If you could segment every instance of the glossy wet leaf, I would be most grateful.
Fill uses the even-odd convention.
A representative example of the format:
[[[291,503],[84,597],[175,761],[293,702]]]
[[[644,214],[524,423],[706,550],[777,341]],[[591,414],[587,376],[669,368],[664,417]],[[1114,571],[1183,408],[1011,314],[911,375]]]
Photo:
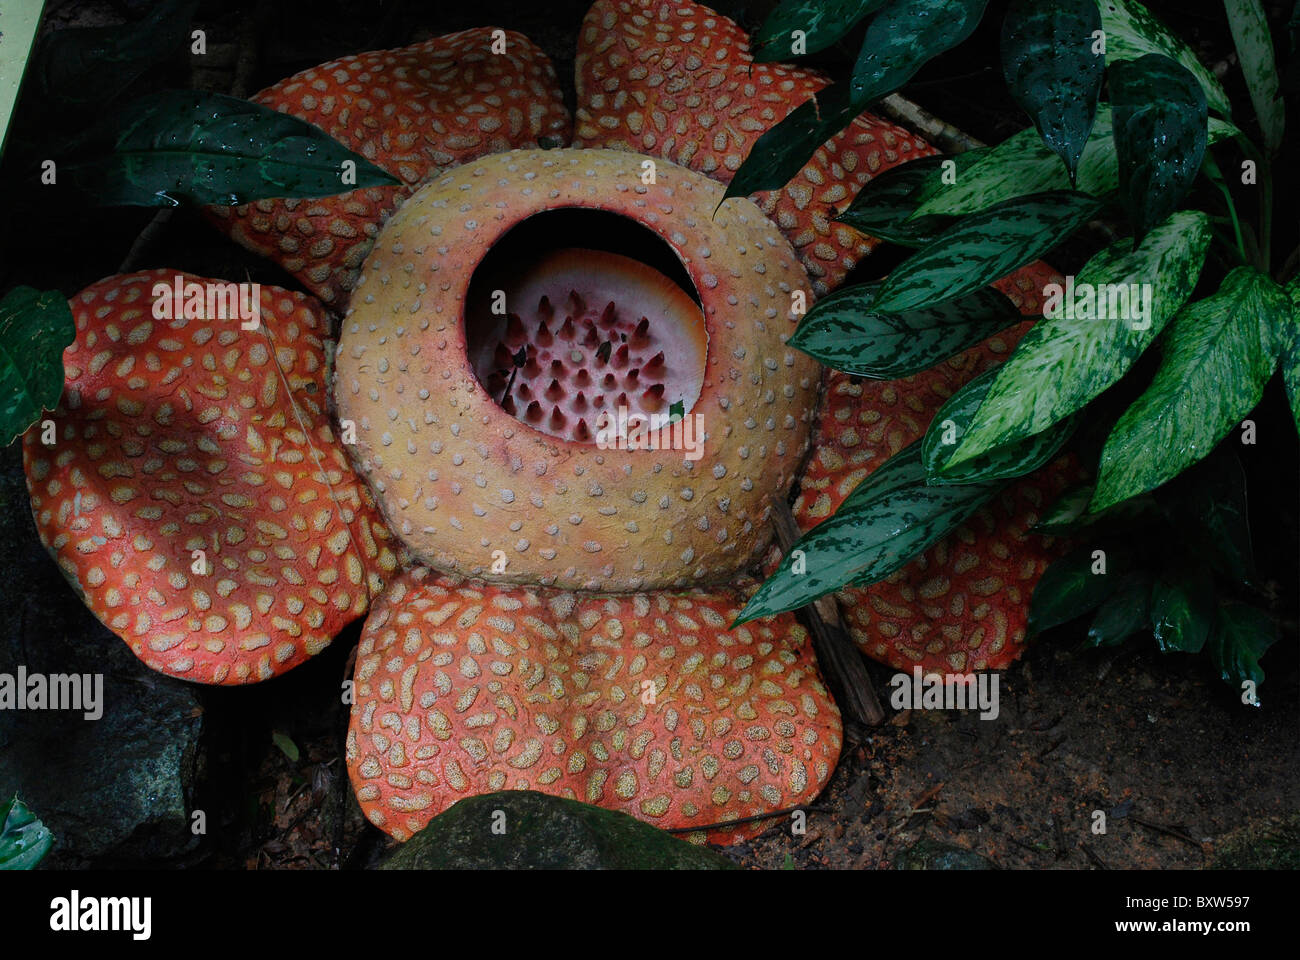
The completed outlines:
[[[1062,159],[1073,183],[1077,166],[1092,129],[1105,70],[1105,56],[1093,52],[1093,34],[1102,27],[1096,0],[1054,0],[1050,4],[1035,0],[1013,0],[1004,20],[1001,45],[1003,74],[1012,95],[1032,119],[1044,143]]]
[[[848,33],[866,16],[883,5],[886,0],[782,0],[766,18],[753,40],[754,58],[757,62],[777,62],[789,60],[800,55],[792,49],[794,31],[804,31],[804,53],[811,54],[831,46]]]
[[[1032,594],[1028,618],[1028,633],[1037,634],[1075,619],[1097,608],[1120,588],[1129,572],[1119,553],[1108,550],[1106,573],[1093,573],[1097,560],[1093,557],[1094,547],[1086,546],[1077,549],[1050,565],[1041,577]]]
[[[75,338],[75,323],[67,300],[57,291],[42,292],[20,285],[11,291],[0,302],[0,443],[7,445],[39,418],[44,410],[53,409],[59,401],[64,385],[63,351]]]
[[[889,0],[876,15],[869,26],[850,81],[853,102],[860,111],[872,102],[893,92],[909,81],[925,63],[967,39],[974,31],[982,17],[987,0]]]
[[[1217,613],[1212,580],[1205,567],[1194,564],[1183,564],[1164,571],[1155,578],[1151,593],[1150,610],[1150,626],[1159,647],[1163,652],[1198,653],[1203,647],[1215,622]]]
[[[954,218],[947,216],[925,217],[911,219],[917,208],[917,197],[928,188],[941,189],[946,162],[959,183],[964,171],[972,167],[989,152],[985,147],[950,156],[937,155],[916,159],[892,168],[873,178],[860,190],[848,208],[835,219],[866,234],[891,242],[909,246],[922,246],[934,240],[952,225]]]
[[[1291,311],[1287,295],[1267,277],[1250,267],[1238,267],[1229,274],[1216,294],[1184,307],[1174,318],[1164,338],[1164,356],[1150,385],[1119,419],[1109,437],[1102,454],[1093,509],[1100,509],[1160,486],[1206,455],[1259,401],[1277,359],[1277,329]]]
[[[1276,624],[1266,612],[1245,603],[1231,602],[1219,605],[1215,624],[1208,638],[1206,649],[1219,671],[1222,679],[1235,689],[1240,690],[1245,682],[1250,681],[1257,687],[1263,683],[1265,675],[1259,661],[1277,639]]]
[[[1163,222],[1136,251],[1127,237],[1095,254],[1069,284],[1045,297],[1044,317],[1030,329],[1004,364],[953,461],[954,465],[996,447],[1040,432],[1077,411],[1120,379],[1188,299],[1199,277],[1211,236],[1208,217],[1198,211],[1181,211]],[[1143,304],[1150,289],[1149,316]]]
[[[902,311],[951,300],[987,285],[1039,257],[1096,214],[1102,203],[1086,194],[1067,191],[1052,191],[1016,198],[963,218],[942,236],[916,252],[889,274],[877,296],[876,309],[888,311]]]
[[[52,833],[16,795],[8,801],[0,804],[0,870],[29,870],[34,868],[47,854],[53,843]]]
[[[1149,628],[1149,606],[1151,591],[1151,579],[1143,573],[1137,573],[1124,580],[1117,590],[1100,605],[1089,628],[1088,641],[1094,646],[1115,646],[1137,633]]]
[[[755,143],[725,192],[723,199],[783,187],[805,165],[819,147],[846,126],[866,105],[899,89],[928,60],[966,38],[975,29],[987,0],[890,0],[871,20],[850,82],[830,85],[794,110],[778,124],[764,133]]]
[[[1058,156],[1048,149],[1034,129],[1029,128],[1012,136],[997,146],[986,151],[979,161],[961,172],[955,184],[943,185],[931,181],[914,195],[917,218],[974,213],[1005,200],[1037,192],[1071,189],[1070,180]],[[1118,163],[1112,131],[1112,112],[1109,104],[1101,103],[1098,107],[1095,122],[1079,163],[1076,190],[1099,197],[1117,189],[1119,182]],[[1207,141],[1210,145],[1240,132],[1231,123],[1212,116],[1209,120]]]
[[[1285,103],[1280,95],[1278,73],[1275,62],[1271,35],[1260,0],[1224,0],[1224,6],[1252,104],[1263,133],[1266,151],[1272,153],[1280,146],[1283,136],[1285,117]]]
[[[788,343],[831,368],[874,379],[890,380],[910,376],[958,353],[1023,319],[1009,299],[993,288],[978,290],[957,300],[916,310],[893,313],[875,311],[872,305],[879,283],[842,288],[821,299],[801,322]]]
[[[1224,117],[1231,117],[1231,107],[1227,96],[1213,72],[1200,61],[1193,50],[1154,16],[1149,10],[1136,0],[1097,0],[1106,39],[1106,60],[1108,66],[1123,60],[1135,61],[1148,54],[1162,54],[1176,61],[1191,72],[1200,84],[1210,107]]]
[[[818,148],[847,125],[859,111],[852,108],[848,84],[836,83],[822,90],[794,110],[783,120],[760,136],[726,189],[724,199],[782,187],[802,169]]]
[[[1039,469],[1054,458],[1071,435],[1075,425],[1072,418],[1063,420],[1041,433],[989,449],[981,456],[956,464],[952,463],[953,454],[961,445],[969,424],[985,398],[998,373],[997,367],[984,372],[958,389],[934,417],[922,441],[922,458],[928,483],[933,485],[973,483],[1020,477]]]
[[[799,608],[845,585],[867,586],[891,575],[952,530],[1005,485],[1000,482],[959,486],[926,486],[920,443],[913,443],[890,459],[855,488],[832,517],[810,530],[795,544],[774,573],[751,598],[736,623],[743,623],[758,617]],[[806,572],[794,572],[801,559]]]
[[[184,201],[200,204],[239,204],[259,199],[327,196],[372,186],[395,185],[400,181],[351,151],[314,125],[258,104],[219,94],[193,91],[166,91],[141,98],[129,106],[129,116],[106,153],[65,168],[69,178],[98,202],[105,205],[171,206]],[[355,183],[344,180],[353,165]]]
[[[1172,214],[1190,189],[1201,167],[1208,136],[1205,94],[1191,73],[1170,58],[1152,53],[1136,61],[1122,61],[1111,66],[1109,87],[1113,112],[1113,132],[1119,168],[1120,198],[1139,242],[1158,224]]]

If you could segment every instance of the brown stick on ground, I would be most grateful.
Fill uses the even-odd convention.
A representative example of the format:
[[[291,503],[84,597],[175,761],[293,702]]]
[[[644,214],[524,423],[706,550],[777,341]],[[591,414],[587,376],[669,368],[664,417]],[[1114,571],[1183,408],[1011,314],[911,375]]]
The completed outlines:
[[[860,653],[850,640],[848,631],[841,618],[837,604],[832,596],[825,596],[799,611],[809,628],[818,662],[834,697],[846,719],[872,726],[882,723],[885,716]],[[801,535],[787,503],[782,499],[777,502],[774,514],[777,537],[783,551],[788,551]]]

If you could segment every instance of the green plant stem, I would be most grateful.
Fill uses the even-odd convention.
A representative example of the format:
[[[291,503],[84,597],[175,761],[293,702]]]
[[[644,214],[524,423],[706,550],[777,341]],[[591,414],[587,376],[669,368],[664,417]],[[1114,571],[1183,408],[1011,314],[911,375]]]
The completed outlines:
[[[1249,262],[1245,246],[1240,223],[1233,198],[1220,169],[1212,154],[1207,151],[1203,164],[1203,168],[1207,178],[1219,189],[1225,200],[1233,227],[1237,249],[1242,263]]]
[[[1256,163],[1257,184],[1260,189],[1259,243],[1255,263],[1262,272],[1269,274],[1271,264],[1272,190],[1271,163],[1262,155],[1253,142],[1244,136],[1236,138],[1244,153]]]
[[[1226,200],[1234,232],[1237,249],[1243,262],[1247,261],[1247,257],[1241,227],[1235,205],[1230,192],[1224,183],[1220,181],[1218,185]]]

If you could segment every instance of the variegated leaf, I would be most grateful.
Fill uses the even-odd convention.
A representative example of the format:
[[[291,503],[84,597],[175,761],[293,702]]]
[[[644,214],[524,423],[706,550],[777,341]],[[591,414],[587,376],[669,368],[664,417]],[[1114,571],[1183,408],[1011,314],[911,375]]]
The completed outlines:
[[[1300,275],[1292,278],[1285,288],[1291,304],[1291,314],[1288,321],[1282,323],[1278,331],[1281,348],[1281,369],[1297,431],[1300,432]]]
[[[1279,94],[1279,78],[1275,62],[1271,35],[1260,0],[1224,0],[1224,5],[1250,97],[1264,137],[1266,150],[1271,153],[1281,145],[1284,130],[1285,104]]]
[[[1105,34],[1107,66],[1122,60],[1136,60],[1147,54],[1158,53],[1170,57],[1191,71],[1202,87],[1210,107],[1225,117],[1231,116],[1231,107],[1227,96],[1213,72],[1201,63],[1192,49],[1159,21],[1149,10],[1136,0],[1097,0]]]
[[[989,284],[1042,255],[1097,213],[1102,203],[1080,192],[1051,191],[1016,198],[964,218],[939,238],[919,250],[887,276],[874,304],[878,310],[896,312],[947,301]]]
[[[754,60],[761,62],[780,62],[805,54],[811,54],[829,47],[848,33],[867,15],[882,6],[886,0],[782,0],[766,18],[754,39]],[[803,31],[803,49],[796,52],[792,34],[796,31]]]
[[[1118,420],[1103,449],[1092,510],[1097,510],[1159,486],[1208,454],[1225,434],[1258,403],[1274,367],[1278,350],[1277,331],[1292,307],[1284,291],[1256,269],[1243,266],[1230,272],[1215,295],[1184,307],[1175,317],[1165,337],[1165,355],[1149,387]]]
[[[912,198],[916,205],[913,216],[916,220],[944,215],[961,215],[980,211],[996,203],[1035,192],[1070,189],[1070,183],[1058,157],[1046,147],[1033,128],[1017,133],[996,147],[983,153],[977,163],[959,171],[955,184],[944,184],[935,179],[926,182]],[[1078,167],[1076,190],[1100,197],[1115,189],[1119,184],[1118,164],[1112,132],[1112,112],[1109,104],[1100,103],[1096,119]],[[1241,132],[1229,122],[1211,116],[1208,125],[1208,143],[1212,144]]]
[[[988,148],[978,148],[951,156],[934,155],[913,160],[888,170],[868,182],[858,193],[848,208],[835,219],[871,236],[894,243],[911,246],[922,246],[939,236],[952,224],[953,217],[926,217],[912,218],[917,206],[916,197],[932,185],[939,185],[947,169],[960,181],[964,171],[974,166],[989,153]]]
[[[868,284],[841,289],[820,300],[803,320],[788,343],[831,368],[875,379],[899,379],[924,370],[1024,319],[1008,298],[993,288],[985,288],[960,299],[922,309],[897,313],[881,313],[871,307],[879,284]]]
[[[1139,244],[1153,227],[1172,214],[1197,177],[1207,146],[1207,115],[1204,94],[1192,75],[1179,64],[1164,55],[1152,54],[1138,60],[1118,62],[1110,70],[1109,86],[1113,104],[1113,132],[1119,169],[1120,197]]]
[[[1127,237],[1098,252],[1066,289],[1047,293],[1043,319],[1032,327],[999,372],[964,441],[949,462],[953,466],[1024,437],[1037,434],[1081,408],[1121,378],[1186,301],[1197,282],[1210,240],[1208,216],[1198,211],[1180,211],[1161,224],[1135,252]],[[1130,308],[1124,316],[1098,316],[1100,306],[1111,314],[1111,293],[1122,290]],[[1140,302],[1144,291],[1150,290],[1149,315],[1136,319],[1131,296],[1136,288]],[[1092,304],[1078,310],[1079,291],[1093,291]]]
[[[886,462],[851,493],[832,517],[805,533],[781,562],[776,572],[757,590],[735,623],[739,624],[774,613],[796,609],[846,585],[864,586],[878,581],[897,571],[955,527],[1002,488],[1003,482],[935,487],[926,486],[920,443],[913,443]]]
[[[1072,433],[1075,425],[1072,417],[1056,424],[1038,435],[1018,439],[986,451],[983,455],[954,464],[951,458],[962,442],[963,436],[997,376],[999,368],[995,367],[981,374],[958,389],[934,417],[922,441],[922,458],[927,480],[930,485],[962,484],[1015,478],[1033,472],[1052,460]]]

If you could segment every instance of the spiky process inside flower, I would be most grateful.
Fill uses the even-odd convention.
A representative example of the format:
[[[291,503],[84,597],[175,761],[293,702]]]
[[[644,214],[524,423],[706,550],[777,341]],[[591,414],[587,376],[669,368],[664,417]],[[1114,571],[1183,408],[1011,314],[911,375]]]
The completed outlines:
[[[1028,532],[1046,506],[1080,475],[1075,460],[1067,456],[1009,487],[903,569],[878,584],[847,588],[836,594],[855,642],[865,654],[898,669],[909,670],[919,664],[926,673],[961,673],[1006,667],[1023,653],[1029,601],[1037,580],[1062,549],[1057,541]],[[811,457],[792,511],[805,532],[832,515],[857,485],[900,450],[922,437],[939,408],[960,386],[1004,360],[1031,324],[1024,323],[998,334],[930,370],[898,381],[873,381],[833,371],[829,374]],[[1041,314],[1043,286],[1064,280],[1044,264],[1031,264],[994,285],[1027,314]]]
[[[571,125],[550,60],[525,35],[504,31],[504,53],[493,52],[494,28],[480,27],[434,38],[401,49],[364,52],[304,70],[259,92],[251,100],[306,120],[402,181],[401,186],[367,188],[314,199],[268,199],[237,207],[207,207],[208,218],[243,247],[277,262],[329,306],[342,308],[356,280],[362,262],[384,220],[421,183],[438,172],[488,154],[518,147],[568,143]]]
[[[358,800],[370,822],[403,841],[463,796],[505,789],[531,789],[620,810],[666,829],[700,827],[807,803],[825,786],[842,744],[839,712],[819,678],[808,635],[789,613],[727,630],[745,603],[735,590],[603,596],[524,588],[502,588],[416,570],[395,579],[367,619],[355,662],[355,696],[346,743],[346,760]],[[729,844],[767,829],[769,820],[710,831],[708,839]]]
[[[353,472],[325,412],[325,311],[313,297],[272,287],[260,290],[258,329],[241,330],[241,319],[189,319],[177,303],[167,319],[155,315],[155,283],[169,290],[227,288],[222,283],[163,269],[107,278],[71,300],[77,333],[64,355],[66,383],[62,402],[52,414],[55,442],[46,445],[39,421],[23,437],[24,466],[38,535],[90,609],[151,668],[203,683],[234,684],[263,680],[284,672],[324,648],[343,626],[366,611],[370,597],[396,568],[398,557],[368,491]]]
[[[580,146],[623,149],[671,160],[728,184],[760,136],[830,83],[820,72],[780,64],[754,63],[747,34],[729,18],[690,0],[598,0],[589,10],[580,29],[576,70],[578,97],[574,144]],[[877,242],[831,220],[871,178],[896,165],[938,152],[920,137],[865,112],[823,145],[806,165],[781,189],[756,194],[754,199],[794,245],[819,297],[837,286]]]
[[[501,318],[473,301],[466,308],[467,347],[479,381],[506,412],[539,431],[576,442],[598,441],[599,426],[613,417],[668,417],[673,403],[684,413],[699,397],[708,345],[702,311],[690,296],[663,274],[629,257],[598,250],[562,249],[544,255],[513,278],[501,300],[519,305],[522,315],[511,311]]]
[[[356,460],[374,487],[391,527],[424,562],[446,572],[574,589],[623,590],[697,585],[728,580],[749,565],[770,538],[773,500],[786,494],[803,459],[818,387],[818,365],[785,344],[795,325],[794,292],[808,281],[790,245],[748,199],[734,198],[721,205],[721,184],[662,160],[654,184],[643,183],[639,156],[604,150],[512,151],[452,170],[418,191],[384,227],[342,325],[335,388],[339,415],[357,425]],[[464,313],[480,264],[513,227],[575,212],[601,212],[650,232],[672,255],[700,296],[707,355],[699,394],[682,424],[661,428],[652,449],[603,446],[557,436],[519,416],[504,409],[476,372]],[[666,294],[660,283],[654,324],[645,331],[667,343],[674,323],[662,297],[685,303],[678,287]],[[609,358],[614,365],[655,303],[624,313],[615,299],[615,323],[637,324]],[[599,281],[632,306],[640,296],[619,271],[602,266]],[[688,394],[673,372],[679,352],[660,347],[645,363],[657,377],[658,352],[665,352],[666,382]],[[602,316],[609,303],[582,295]],[[701,343],[682,318],[677,331]]]

